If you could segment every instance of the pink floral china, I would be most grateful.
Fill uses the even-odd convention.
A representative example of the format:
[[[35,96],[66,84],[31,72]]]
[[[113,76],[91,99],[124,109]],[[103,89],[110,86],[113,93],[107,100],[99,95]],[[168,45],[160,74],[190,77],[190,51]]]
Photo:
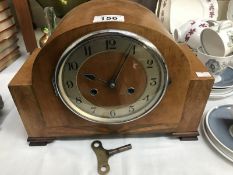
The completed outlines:
[[[217,0],[194,0],[190,1],[186,0],[162,0],[161,3],[158,15],[159,18],[166,28],[172,33],[174,32],[174,29],[178,28],[183,24],[190,20],[202,19],[205,20],[217,20],[218,14],[218,4]]]
[[[174,30],[174,37],[177,42],[186,42],[189,46],[190,47],[195,50],[199,47],[201,46],[200,35],[203,29],[204,30],[205,28],[209,28],[209,22],[204,20],[189,20],[189,21]]]

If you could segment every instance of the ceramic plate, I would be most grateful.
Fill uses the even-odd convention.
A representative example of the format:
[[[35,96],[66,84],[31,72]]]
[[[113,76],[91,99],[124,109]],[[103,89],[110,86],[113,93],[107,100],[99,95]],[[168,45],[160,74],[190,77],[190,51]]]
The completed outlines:
[[[228,20],[233,20],[233,0],[230,0],[229,5],[228,3],[227,17]]]
[[[219,75],[218,73],[219,79],[220,80],[216,82],[213,86],[214,89],[220,89],[229,88],[233,88],[233,68],[231,67],[227,67],[227,68],[223,70],[223,73],[222,71]]]
[[[171,1],[170,10],[170,32],[173,33],[174,29],[177,28],[186,22],[190,20],[198,19],[216,20],[218,15],[218,5],[217,0],[194,0],[190,1],[184,0],[169,0]]]
[[[211,93],[215,94],[213,93],[217,94],[221,94],[219,95],[224,94],[231,93],[233,90],[233,88],[222,88],[224,89],[217,88],[219,89],[212,88]]]
[[[219,92],[218,90],[217,92],[212,90],[209,97],[210,100],[215,100],[219,99],[226,98],[233,95],[233,88],[231,88],[227,89],[229,88],[225,89],[224,88],[225,92],[221,91]]]
[[[231,161],[233,161],[233,105],[222,105],[224,106],[215,107],[210,110],[207,114],[202,123],[204,133],[208,140],[214,147],[218,152],[219,152],[225,157]]]
[[[159,11],[158,16],[163,25],[167,28],[168,31],[170,31],[170,12],[171,0],[162,0],[159,7]]]

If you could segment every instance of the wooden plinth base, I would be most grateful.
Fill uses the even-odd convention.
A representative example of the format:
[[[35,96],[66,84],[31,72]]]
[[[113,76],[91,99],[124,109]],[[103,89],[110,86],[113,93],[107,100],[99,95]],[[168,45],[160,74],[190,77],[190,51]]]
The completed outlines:
[[[45,146],[50,143],[56,140],[63,139],[69,139],[67,138],[51,137],[47,138],[49,137],[28,137],[27,141],[29,142],[29,146]],[[197,132],[190,132],[188,133],[172,133],[172,136],[173,136],[179,139],[181,140],[179,141],[194,141],[198,140],[199,133]],[[143,136],[146,137],[152,137],[156,135],[156,132],[155,134],[145,135]],[[96,137],[90,137],[90,139],[96,139],[98,138]],[[139,136],[126,136],[129,137],[137,137]],[[107,138],[103,136],[102,138]],[[142,134],[140,137],[143,137]],[[97,137],[99,138],[98,139],[102,137]],[[119,138],[119,135],[118,137],[115,138]],[[72,139],[72,137],[69,138]],[[170,136],[171,136],[171,135],[167,135]],[[82,139],[84,138],[79,138]],[[125,136],[124,137],[125,139]]]

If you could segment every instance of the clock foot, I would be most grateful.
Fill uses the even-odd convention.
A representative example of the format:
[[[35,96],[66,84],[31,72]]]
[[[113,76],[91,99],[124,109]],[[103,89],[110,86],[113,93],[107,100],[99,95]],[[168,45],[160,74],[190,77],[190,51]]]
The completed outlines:
[[[56,139],[54,138],[49,138],[35,137],[28,137],[27,141],[29,142],[29,146],[45,146],[50,143],[54,141]]]
[[[192,136],[194,137],[179,137],[180,141],[194,141],[198,140],[198,137],[196,136]]]
[[[178,138],[182,141],[193,141],[198,140],[199,133],[197,131],[195,132],[178,133],[172,133],[172,135]]]
[[[29,142],[29,146],[48,146],[46,145],[50,142]]]

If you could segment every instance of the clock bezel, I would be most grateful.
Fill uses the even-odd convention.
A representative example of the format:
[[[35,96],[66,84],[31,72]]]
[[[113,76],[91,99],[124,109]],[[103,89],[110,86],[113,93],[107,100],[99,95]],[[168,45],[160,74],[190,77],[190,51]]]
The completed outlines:
[[[106,124],[120,124],[130,122],[145,116],[146,115],[152,111],[160,102],[165,94],[168,84],[168,71],[167,66],[164,60],[165,60],[159,51],[154,44],[147,39],[135,33],[123,30],[115,29],[103,29],[105,30],[100,30],[89,33],[83,36],[75,41],[67,47],[60,57],[55,70],[53,81],[53,86],[57,95],[61,100],[66,107],[76,115],[86,120],[97,123]],[[161,93],[157,100],[153,100],[149,103],[153,103],[153,105],[141,115],[136,115],[138,112],[133,114],[136,116],[126,120],[121,120],[118,118],[111,118],[111,121],[107,120],[105,119],[107,118],[96,118],[99,120],[94,120],[95,116],[88,113],[82,110],[72,103],[73,102],[68,103],[67,101],[71,101],[70,100],[67,96],[63,96],[62,93],[64,94],[66,93],[62,92],[59,86],[64,87],[61,85],[59,85],[59,75],[60,69],[64,64],[65,63],[68,56],[77,45],[82,42],[95,35],[102,34],[105,33],[117,33],[134,39],[145,45],[148,49],[154,53],[156,58],[158,59],[159,66],[161,67],[163,78],[161,88]],[[77,110],[74,109],[76,108]]]

